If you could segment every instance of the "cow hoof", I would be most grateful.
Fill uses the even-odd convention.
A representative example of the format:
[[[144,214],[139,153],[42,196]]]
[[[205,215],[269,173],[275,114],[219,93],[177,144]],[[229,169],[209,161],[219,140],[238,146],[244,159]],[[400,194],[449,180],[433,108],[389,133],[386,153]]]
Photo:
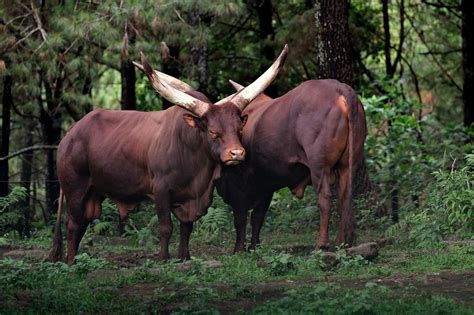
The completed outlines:
[[[245,245],[243,244],[241,245],[236,245],[234,248],[233,254],[238,254],[236,253],[242,252],[246,250],[245,247]]]
[[[250,252],[251,251],[255,251],[257,248],[259,244],[257,243],[258,244],[253,244],[249,245],[248,249],[246,250]]]
[[[329,244],[322,244],[324,245],[319,244],[316,246],[316,250],[320,250],[324,252],[328,252],[330,247],[329,248]]]
[[[233,254],[238,254],[244,252],[245,252],[245,248],[241,249],[234,249]]]
[[[192,260],[191,259],[189,253],[186,255],[179,255],[178,258],[180,262],[184,262]]]
[[[170,255],[168,254],[161,254],[161,252],[158,256],[158,260],[163,261],[168,261],[170,259]]]

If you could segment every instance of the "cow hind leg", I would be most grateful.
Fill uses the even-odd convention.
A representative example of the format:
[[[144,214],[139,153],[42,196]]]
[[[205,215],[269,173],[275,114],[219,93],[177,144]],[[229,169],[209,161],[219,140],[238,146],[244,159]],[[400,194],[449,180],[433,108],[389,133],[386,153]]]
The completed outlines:
[[[74,258],[78,251],[80,243],[89,225],[92,220],[99,218],[101,213],[101,198],[90,195],[85,198],[76,198],[70,205],[70,210],[67,221],[67,240],[68,244],[67,257],[67,262],[70,266],[74,262]]]
[[[354,212],[352,206],[352,194],[349,188],[350,174],[349,175],[350,170],[348,166],[342,164],[339,168],[339,187],[338,192],[339,198],[340,219],[338,232],[336,240],[337,245],[344,243],[351,247],[355,241],[355,236],[356,222]]]
[[[89,221],[83,216],[83,212],[76,216],[74,213],[69,213],[66,221],[67,231],[67,250],[66,261],[69,265],[73,264],[74,260],[78,250],[80,242],[85,232],[90,221]],[[72,210],[83,208],[82,201],[79,205],[71,205],[71,203],[68,204],[69,208]]]
[[[121,203],[117,203],[119,210],[118,224],[117,226],[118,232],[120,235],[124,234],[125,230],[125,227],[128,223],[128,213],[130,209],[131,211],[134,207]]]
[[[329,238],[328,233],[329,229],[330,209],[330,199],[331,195],[330,184],[330,169],[319,169],[321,170],[312,171],[311,176],[311,180],[313,187],[315,191],[318,195],[318,201],[320,209],[320,221],[319,238],[316,246],[318,249],[327,250],[329,249]]]
[[[261,199],[253,211],[251,216],[252,234],[251,242],[249,246],[249,250],[254,250],[259,243],[260,245],[260,233],[264,222],[265,216],[267,212],[271,202],[273,194],[270,194]]]

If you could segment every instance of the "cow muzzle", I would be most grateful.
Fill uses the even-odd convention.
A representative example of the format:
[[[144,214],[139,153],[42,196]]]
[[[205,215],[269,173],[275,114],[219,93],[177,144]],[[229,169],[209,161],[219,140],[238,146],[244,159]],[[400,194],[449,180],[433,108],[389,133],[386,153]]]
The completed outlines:
[[[222,158],[223,163],[230,166],[239,164],[240,163],[245,160],[245,151],[242,147],[238,147],[236,148],[228,149],[223,160]]]

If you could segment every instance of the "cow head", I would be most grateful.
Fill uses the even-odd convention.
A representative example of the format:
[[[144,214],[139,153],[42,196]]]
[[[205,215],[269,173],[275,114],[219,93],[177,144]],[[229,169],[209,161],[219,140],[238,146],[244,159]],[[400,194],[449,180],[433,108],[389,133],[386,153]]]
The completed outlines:
[[[157,71],[153,71],[142,52],[141,57],[142,65],[134,63],[138,68],[144,71],[155,90],[169,101],[189,111],[189,113],[183,114],[183,118],[187,125],[193,128],[197,128],[204,134],[207,139],[211,153],[217,159],[227,165],[237,165],[245,159],[245,150],[241,143],[241,136],[242,130],[247,120],[247,116],[242,114],[243,109],[256,97],[266,89],[276,76],[281,68],[286,58],[288,49],[286,45],[278,58],[269,69],[251,84],[237,93],[225,98],[214,104],[197,99],[189,94],[191,87],[185,83],[177,79]]]

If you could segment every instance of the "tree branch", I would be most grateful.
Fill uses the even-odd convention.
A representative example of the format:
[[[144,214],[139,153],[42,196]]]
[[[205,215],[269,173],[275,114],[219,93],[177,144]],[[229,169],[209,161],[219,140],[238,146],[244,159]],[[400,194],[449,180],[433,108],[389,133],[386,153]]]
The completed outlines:
[[[32,12],[33,16],[37,25],[37,30],[39,30],[43,39],[47,44],[48,42],[47,38],[47,34],[46,32],[43,28],[42,22],[38,13],[38,10],[34,7],[33,2],[31,2]]]
[[[457,84],[453,77],[450,75],[441,63],[436,57],[434,54],[429,54],[432,58],[441,71],[448,79],[451,83],[454,86],[461,92],[463,91],[459,84]],[[415,24],[411,17],[407,14],[406,16],[410,24],[415,32],[418,36],[418,37],[426,48],[428,49],[428,52],[431,51],[423,35],[415,26]]]
[[[10,154],[6,156],[0,157],[0,161],[8,160],[9,159],[22,154],[33,151],[40,150],[57,150],[58,146],[56,145],[36,145],[28,147],[27,147]]]
[[[421,0],[422,3],[439,8],[455,9],[460,10],[460,6],[448,5],[444,3],[443,2],[438,0],[437,3],[426,1],[428,0]]]
[[[391,67],[394,73],[402,54],[403,45],[405,37],[404,30],[404,10],[405,12],[404,5],[404,0],[400,0],[399,8],[400,16],[400,26],[399,39],[399,43],[396,55],[396,57]]]
[[[406,58],[402,57],[402,59],[401,59],[408,67],[411,74],[413,78],[413,83],[414,81],[415,88],[419,102],[422,103],[421,91],[420,90],[419,84],[418,77],[412,65],[408,61]]]
[[[461,53],[462,51],[462,49],[460,48],[455,48],[457,49],[452,49],[445,51],[432,51],[432,50],[425,52],[420,52],[420,55],[447,55],[453,53]]]

